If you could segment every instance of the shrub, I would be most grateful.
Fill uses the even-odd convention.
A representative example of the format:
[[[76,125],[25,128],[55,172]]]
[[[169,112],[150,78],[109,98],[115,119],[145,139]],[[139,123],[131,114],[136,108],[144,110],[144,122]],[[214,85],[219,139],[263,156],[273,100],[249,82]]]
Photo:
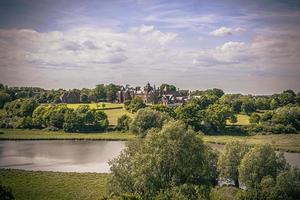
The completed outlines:
[[[119,130],[123,130],[125,131],[129,130],[129,127],[132,120],[130,116],[129,118],[129,116],[125,114],[121,116],[118,119],[117,123],[117,127],[115,127]]]
[[[249,120],[251,124],[254,124],[259,123],[260,119],[260,115],[259,115],[256,113],[252,113]]]
[[[161,129],[165,122],[166,122],[170,120],[170,118],[168,115],[168,114],[153,110],[149,108],[143,108],[145,109],[140,109],[135,115],[130,126],[130,130],[137,135],[144,137],[150,129],[154,128],[158,128]]]
[[[15,199],[10,188],[6,187],[7,186],[0,185],[0,199],[3,200],[13,200]]]

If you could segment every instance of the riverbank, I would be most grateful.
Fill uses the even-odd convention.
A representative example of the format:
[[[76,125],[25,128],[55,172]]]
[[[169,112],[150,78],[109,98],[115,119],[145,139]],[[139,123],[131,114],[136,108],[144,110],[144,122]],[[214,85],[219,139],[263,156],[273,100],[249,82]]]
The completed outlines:
[[[18,129],[0,129],[1,134],[0,135],[0,140],[99,140],[120,141],[126,141],[135,138],[135,137],[136,136],[129,132],[122,132],[118,131],[99,133],[68,133],[61,131],[44,131],[40,130]]]
[[[66,133],[61,131],[55,132],[36,130],[14,129],[0,129],[1,134],[0,135],[0,140],[100,140],[123,141],[130,140],[136,137],[135,135],[129,132],[122,132],[118,131],[102,133]],[[210,143],[225,144],[231,141],[238,141],[245,142],[252,145],[257,144],[270,144],[277,150],[289,152],[296,152],[300,153],[300,134],[279,134],[275,135],[264,135],[244,136],[236,135],[238,136],[226,135],[216,135],[210,136],[206,135],[202,137],[204,141]]]
[[[295,152],[300,153],[300,134],[279,134],[275,135],[264,135],[242,136],[235,136],[225,135],[203,136],[203,138],[204,142],[220,144],[226,144],[227,142],[236,141],[244,142],[251,145],[262,144],[269,144],[271,145],[277,150],[288,152]]]
[[[59,172],[26,171],[22,170],[0,169],[0,184],[7,186],[11,188],[16,200],[55,200],[59,199],[70,200],[79,200],[83,199],[90,200],[94,200],[101,199],[106,193],[109,174],[101,173],[81,173]]]

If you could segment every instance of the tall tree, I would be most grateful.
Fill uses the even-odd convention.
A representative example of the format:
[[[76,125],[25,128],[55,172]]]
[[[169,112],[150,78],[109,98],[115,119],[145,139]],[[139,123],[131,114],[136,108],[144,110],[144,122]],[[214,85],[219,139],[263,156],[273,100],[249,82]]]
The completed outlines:
[[[235,186],[239,188],[239,172],[238,168],[242,159],[247,152],[249,151],[249,147],[243,143],[237,142],[230,142],[225,145],[224,149],[219,157],[218,162],[218,167],[219,177],[224,180],[230,179],[230,180],[234,181]]]

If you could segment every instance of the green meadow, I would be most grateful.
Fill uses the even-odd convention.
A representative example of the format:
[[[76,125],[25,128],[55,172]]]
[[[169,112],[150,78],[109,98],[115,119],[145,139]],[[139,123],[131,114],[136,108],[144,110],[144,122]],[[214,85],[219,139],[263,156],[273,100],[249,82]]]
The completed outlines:
[[[18,200],[57,200],[61,199],[66,200],[97,200],[102,198],[106,194],[107,186],[107,182],[110,175],[103,173],[67,173],[63,172],[29,171],[9,169],[0,169],[0,184],[10,187],[14,196]]]

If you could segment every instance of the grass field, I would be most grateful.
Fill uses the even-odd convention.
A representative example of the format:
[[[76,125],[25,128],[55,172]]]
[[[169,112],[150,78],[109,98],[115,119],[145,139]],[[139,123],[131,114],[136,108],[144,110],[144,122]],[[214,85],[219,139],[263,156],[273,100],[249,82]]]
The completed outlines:
[[[117,109],[103,110],[107,115],[109,122],[110,125],[117,125],[117,121],[119,117],[125,114],[131,117],[133,117],[133,114],[122,108],[123,109]]]
[[[118,132],[118,131],[103,133],[66,133],[61,131],[55,132],[48,131],[20,129],[0,129],[0,132],[3,132],[3,134],[0,134],[0,140],[9,140],[7,139],[16,140],[41,140],[46,139],[53,140],[57,139],[80,140],[129,140],[134,138],[135,137],[132,133],[126,132]]]
[[[10,187],[16,200],[57,200],[61,199],[68,200],[94,200],[101,199],[106,193],[107,181],[109,177],[109,174],[93,173],[74,173],[52,172],[38,172],[18,170],[10,170],[0,169],[0,184]]]
[[[118,118],[124,114],[126,114],[132,117],[134,115],[123,108],[123,104],[109,103],[91,103],[89,104],[67,104],[68,107],[71,108],[75,109],[79,107],[81,105],[88,105],[93,109],[98,109],[102,110],[107,114],[110,126],[111,125],[117,125],[117,122]],[[102,107],[102,104],[105,104],[105,107]],[[98,104],[98,108],[97,106]]]
[[[248,115],[242,114],[238,114],[236,115],[237,117],[237,123],[231,123],[228,121],[227,120],[227,125],[236,125],[243,126],[248,125],[250,124],[249,119],[250,117]]]
[[[87,105],[92,109],[108,109],[119,108],[123,108],[123,104],[114,103],[100,102],[98,103],[89,103],[83,104],[85,103],[73,104],[67,104],[68,107],[71,108],[75,109],[82,105]],[[103,107],[102,105],[104,104],[105,106]]]
[[[300,152],[300,134],[280,134],[276,135],[264,135],[244,136],[231,136],[227,135],[209,136],[203,136],[203,140],[206,142],[213,143],[224,144],[231,141],[238,141],[245,142],[249,144],[271,144],[275,149],[290,152]]]

